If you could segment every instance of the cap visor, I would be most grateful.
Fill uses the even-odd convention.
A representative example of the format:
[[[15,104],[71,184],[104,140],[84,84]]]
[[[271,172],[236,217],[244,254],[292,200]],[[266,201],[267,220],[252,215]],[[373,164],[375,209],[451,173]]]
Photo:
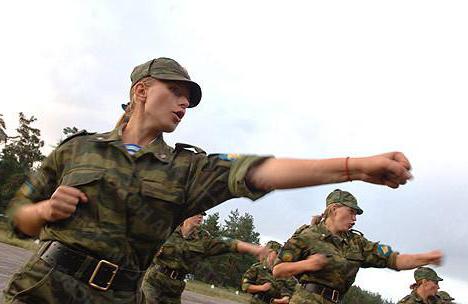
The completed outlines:
[[[189,103],[190,103],[189,107],[191,108],[197,106],[199,103],[201,99],[202,95],[201,87],[195,82],[182,76],[177,74],[172,74],[166,73],[164,74],[152,74],[151,77],[161,80],[181,81],[186,83],[190,85],[190,98]]]

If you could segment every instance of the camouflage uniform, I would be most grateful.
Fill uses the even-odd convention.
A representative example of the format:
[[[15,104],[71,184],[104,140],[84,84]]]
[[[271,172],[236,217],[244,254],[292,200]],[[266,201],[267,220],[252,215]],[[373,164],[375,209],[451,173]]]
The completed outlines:
[[[161,248],[157,255],[153,259],[153,263],[148,269],[143,280],[142,289],[147,303],[154,303],[181,304],[181,294],[185,287],[185,283],[182,278],[171,278],[170,274],[184,275],[190,273],[197,263],[204,258],[230,252],[236,252],[238,240],[214,238],[206,231],[198,228],[186,237],[183,237],[180,225]],[[162,273],[157,268],[161,266],[170,271],[175,271],[170,273]]]
[[[431,296],[425,301],[420,297],[416,290],[413,290],[410,295],[407,296],[398,302],[400,304],[440,304],[446,303],[438,296]],[[414,275],[415,281],[418,282],[423,279],[430,280],[436,282],[443,281],[443,279],[439,277],[435,271],[429,267],[420,267],[415,270]]]
[[[294,234],[285,244],[279,254],[276,264],[283,262],[295,262],[306,259],[311,255],[319,253],[327,257],[327,264],[320,270],[313,272],[306,272],[295,275],[301,285],[297,286],[290,303],[300,304],[317,303],[333,304],[334,303],[317,294],[304,289],[302,285],[311,283],[339,291],[340,299],[352,285],[359,269],[371,267],[396,269],[395,261],[398,254],[388,246],[369,241],[358,231],[352,230],[336,235],[332,234],[322,221],[317,225],[304,226],[297,230]],[[363,211],[358,207],[354,197],[347,191],[336,190],[327,197],[327,205],[334,203],[340,203],[356,210],[359,215]]]
[[[280,299],[286,296],[291,297],[292,293],[297,282],[294,278],[284,279],[273,278],[272,270],[268,263],[269,255],[267,255],[262,262],[254,263],[244,274],[242,280],[242,291],[247,292],[250,285],[262,285],[266,283],[271,283],[271,288],[267,291],[253,294],[251,301],[254,304],[269,303],[274,299]],[[270,252],[274,252],[277,254],[282,245],[275,241],[269,241],[266,245]]]
[[[411,294],[405,297],[397,303],[400,304],[441,304],[445,303],[439,297],[435,296],[429,297],[427,301],[425,301],[415,292],[417,291],[413,291]]]
[[[285,296],[291,297],[295,286],[297,282],[293,278],[287,279],[278,279],[273,277],[271,268],[267,266],[266,260],[262,261],[264,262],[259,262],[252,265],[244,274],[242,280],[242,289],[245,293],[250,285],[261,285],[265,283],[271,283],[271,288],[267,292],[263,292],[257,293],[253,296],[250,303],[255,304],[269,303],[270,302],[263,299],[279,299]],[[254,296],[257,295],[265,298],[261,299]]]
[[[177,144],[173,149],[165,143],[162,136],[132,156],[126,150],[121,139],[121,127],[103,134],[81,134],[66,141],[51,153],[36,172],[25,182],[11,203],[9,214],[11,220],[18,207],[48,199],[60,184],[78,188],[88,196],[88,202],[78,204],[76,212],[68,219],[46,223],[39,235],[41,241],[57,240],[75,250],[81,251],[98,259],[104,259],[116,264],[122,269],[145,271],[153,256],[172,232],[184,219],[208,209],[234,197],[247,197],[253,200],[260,198],[265,192],[253,191],[246,186],[245,177],[249,169],[263,161],[265,157],[251,156],[207,155],[200,149],[184,144]],[[131,303],[137,300],[135,291],[98,291],[88,285],[45,264],[36,254],[11,280],[5,291],[5,302],[10,303],[16,300],[38,303]]]
[[[455,298],[451,297],[447,292],[443,291],[439,291],[437,292],[437,296],[440,300],[440,303],[445,304],[450,304],[454,303]]]

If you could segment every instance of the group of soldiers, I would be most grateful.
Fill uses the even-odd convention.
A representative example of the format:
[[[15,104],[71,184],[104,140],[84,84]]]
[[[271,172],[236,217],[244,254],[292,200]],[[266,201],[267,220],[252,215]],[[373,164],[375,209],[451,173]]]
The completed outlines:
[[[327,232],[321,216],[314,216],[309,225],[304,225],[297,229],[284,246],[275,241],[270,241],[263,247],[238,240],[212,237],[208,232],[200,228],[205,212],[187,219],[175,231],[155,256],[144,278],[141,290],[147,303],[166,303],[170,304],[181,303],[181,295],[185,287],[185,278],[203,258],[231,252],[249,253],[257,257],[259,261],[251,266],[242,276],[241,290],[252,295],[251,304],[270,303],[318,303],[341,303],[346,292],[353,282],[357,271],[349,263],[345,265],[332,256],[340,253],[330,253],[326,255],[330,266],[347,274],[329,277],[320,273],[321,269],[317,269],[315,277],[308,272],[301,272],[288,276],[274,274],[274,266],[294,260],[294,251],[306,234],[309,240],[314,233],[318,232],[317,244],[322,243],[318,252],[327,253],[325,241]],[[416,304],[431,303],[442,304],[453,303],[454,299],[446,291],[439,291],[438,283],[442,280],[434,270],[428,267],[418,267],[414,272],[415,283],[410,286],[411,293],[398,302],[402,304]],[[388,262],[396,255],[389,246],[376,244],[365,240],[359,232],[352,230],[347,237],[349,243],[364,242],[361,251],[377,249],[375,254],[364,255],[366,267],[387,267],[397,269]],[[327,197],[327,205],[332,205],[340,199],[340,203],[355,210],[356,214],[363,213],[354,197],[348,192],[337,189]],[[342,250],[347,259],[360,259],[345,252],[353,245],[347,244]],[[310,258],[314,253],[309,250],[307,254]],[[315,293],[315,298],[310,297]]]

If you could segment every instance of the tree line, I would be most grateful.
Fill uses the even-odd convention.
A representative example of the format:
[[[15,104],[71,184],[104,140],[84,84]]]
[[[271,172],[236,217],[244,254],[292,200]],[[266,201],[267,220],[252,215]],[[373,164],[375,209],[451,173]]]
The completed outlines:
[[[41,152],[44,142],[41,138],[41,131],[32,125],[38,120],[33,116],[28,117],[21,111],[18,118],[18,126],[14,135],[7,134],[6,124],[1,113],[0,116],[0,147],[2,147],[0,155],[0,214],[5,213],[8,203],[28,176],[45,157]],[[253,263],[257,262],[253,256],[232,253],[206,259],[196,266],[193,275],[195,279],[211,284],[239,289],[242,275]],[[260,235],[255,229],[253,216],[247,213],[241,215],[237,209],[231,211],[224,223],[220,223],[219,213],[209,214],[201,226],[214,237],[230,239],[237,239],[256,244],[260,244]],[[344,297],[343,304],[391,304],[393,303],[383,299],[379,294],[368,292],[354,285]],[[67,127],[62,130],[65,136],[78,132],[77,127]],[[60,138],[55,145],[61,144]]]

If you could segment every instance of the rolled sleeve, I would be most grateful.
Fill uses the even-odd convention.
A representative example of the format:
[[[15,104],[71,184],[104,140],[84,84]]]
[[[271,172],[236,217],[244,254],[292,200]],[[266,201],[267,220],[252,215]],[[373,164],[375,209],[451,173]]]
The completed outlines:
[[[364,244],[363,249],[364,258],[365,260],[362,267],[367,268],[367,267],[382,268],[387,268],[396,269],[396,258],[399,252],[394,252],[390,246],[378,243],[379,242],[372,242],[364,238],[361,240]]]
[[[32,174],[28,178],[19,189],[12,200],[10,202],[8,206],[7,213],[9,227],[15,236],[19,238],[32,238],[18,230],[14,220],[17,211],[22,207],[26,205],[31,204],[50,198],[56,187],[56,171],[55,152],[52,152],[44,161],[40,167]]]
[[[189,177],[187,180],[186,193],[186,197],[187,209],[184,210],[184,218],[186,218],[207,210],[227,200],[238,197],[245,197],[255,201],[270,191],[250,190],[245,179],[249,169],[259,164],[270,157],[246,155],[216,154],[212,154],[207,156],[203,154],[198,154],[194,156]]]

